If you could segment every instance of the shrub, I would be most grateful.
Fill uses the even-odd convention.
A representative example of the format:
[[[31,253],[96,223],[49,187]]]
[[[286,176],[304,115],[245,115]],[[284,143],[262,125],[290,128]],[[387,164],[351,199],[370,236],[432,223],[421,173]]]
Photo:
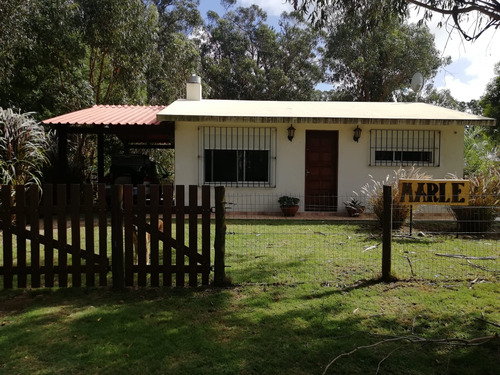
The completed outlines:
[[[300,199],[295,197],[287,196],[282,196],[280,197],[279,197],[278,201],[281,207],[290,207],[298,205],[298,204],[300,201]]]
[[[40,170],[47,161],[45,150],[48,146],[46,134],[42,125],[33,119],[29,113],[22,114],[14,112],[12,109],[5,109],[0,108],[0,184],[11,185],[19,185],[40,184]]]
[[[428,179],[432,177],[417,168],[413,167],[411,169],[407,170],[401,168],[386,176],[385,180],[379,181],[376,180],[370,175],[371,182],[364,185],[361,189],[361,193],[367,197],[367,200],[370,204],[374,213],[382,224],[384,212],[383,195],[383,186],[388,185],[392,186],[392,191],[393,195],[392,200],[392,225],[393,229],[399,229],[405,222],[408,218],[410,213],[410,206],[405,204],[400,204],[400,193],[398,185],[400,179]]]
[[[500,167],[496,166],[492,166],[488,171],[481,171],[477,173],[469,178],[470,184],[470,197],[468,206],[452,206],[451,209],[457,221],[459,232],[487,232],[490,228],[496,217],[500,212],[500,200],[499,196],[500,186]],[[449,175],[453,178],[458,178],[454,175]]]

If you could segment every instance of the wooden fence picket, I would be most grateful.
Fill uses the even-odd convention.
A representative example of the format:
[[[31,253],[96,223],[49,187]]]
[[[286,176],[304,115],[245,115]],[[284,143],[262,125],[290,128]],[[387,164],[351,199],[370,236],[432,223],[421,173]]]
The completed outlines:
[[[39,232],[39,189],[35,185],[31,185],[28,190],[28,205],[29,209],[26,215],[29,217],[30,229],[33,233],[38,234]],[[40,241],[31,241],[31,249],[30,253],[31,257],[31,286],[34,288],[38,288],[41,286],[40,253]]]
[[[163,199],[162,211],[163,215],[164,228],[164,232],[168,233],[168,236],[171,236],[172,232],[173,199],[173,187],[170,185],[162,185]],[[163,285],[168,287],[172,286],[172,241],[165,241],[163,245],[163,260],[164,264],[163,279]]]
[[[3,259],[4,263],[3,266],[4,288],[9,289],[13,288],[13,244],[12,233],[10,224],[12,219],[11,204],[11,187],[7,185],[3,185],[0,190],[1,196],[2,217],[1,218],[3,229],[2,243],[3,247]]]
[[[44,235],[46,239],[44,250],[45,281],[45,286],[50,288],[54,286],[54,251],[53,228],[54,221],[53,220],[54,209],[53,204],[53,185],[46,184],[43,188],[43,195]]]

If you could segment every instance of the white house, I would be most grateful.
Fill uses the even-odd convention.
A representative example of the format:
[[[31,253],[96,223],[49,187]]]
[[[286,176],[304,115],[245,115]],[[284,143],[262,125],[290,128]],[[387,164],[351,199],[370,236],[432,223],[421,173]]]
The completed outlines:
[[[158,121],[175,122],[175,183],[183,185],[225,185],[227,193],[274,195],[293,195],[302,197],[300,211],[331,211],[342,210],[339,200],[348,197],[369,181],[369,175],[381,180],[400,167],[417,166],[435,178],[443,178],[449,173],[463,175],[464,128],[468,125],[494,125],[496,120],[422,103],[368,102],[296,102],[217,100],[202,99],[200,77],[190,77],[186,100],[178,100],[156,114]],[[276,202],[260,204],[259,211],[277,211]]]

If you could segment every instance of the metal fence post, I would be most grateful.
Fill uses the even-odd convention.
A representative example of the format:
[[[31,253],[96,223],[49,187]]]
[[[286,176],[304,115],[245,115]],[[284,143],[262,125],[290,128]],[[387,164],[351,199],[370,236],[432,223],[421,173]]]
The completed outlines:
[[[214,246],[215,250],[214,259],[214,282],[215,286],[223,286],[226,280],[225,271],[225,236],[226,232],[225,213],[225,187],[221,186],[215,188],[215,237]]]
[[[392,186],[384,185],[383,188],[383,232],[382,234],[383,238],[382,261],[382,277],[383,281],[390,281],[391,277],[391,257],[392,235]]]

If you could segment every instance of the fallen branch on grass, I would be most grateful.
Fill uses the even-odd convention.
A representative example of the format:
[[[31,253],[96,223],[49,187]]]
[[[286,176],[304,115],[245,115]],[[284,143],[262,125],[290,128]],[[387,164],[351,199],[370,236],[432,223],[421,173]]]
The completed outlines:
[[[489,324],[494,326],[500,328],[500,324],[495,322],[491,322],[487,320],[482,318],[478,318],[476,317],[475,319]]]
[[[437,256],[455,258],[465,259],[482,260],[495,260],[499,258],[495,256],[478,257],[462,255],[463,254],[446,254],[436,253],[435,255]]]
[[[500,270],[493,270],[486,267],[475,264],[471,262],[467,258],[467,263],[471,266],[475,268],[481,269],[481,270],[494,273],[500,273]]]
[[[365,345],[359,346],[348,352],[343,353],[334,358],[326,367],[323,373],[323,375],[327,373],[328,369],[340,358],[349,356],[363,349],[368,349],[384,344],[394,342],[405,342],[409,344],[438,344],[464,346],[477,346],[482,345],[494,339],[499,339],[498,333],[490,336],[481,337],[468,340],[456,338],[450,339],[428,339],[415,335],[395,337],[389,337],[369,345]],[[390,354],[383,358],[379,364],[387,359],[396,350],[393,350]]]
[[[421,235],[422,236],[417,237],[410,235],[394,235],[392,236],[396,238],[400,238],[407,239],[417,241],[428,241],[428,239]],[[420,238],[423,237],[425,238]]]
[[[412,276],[414,277],[416,276],[414,272],[411,260],[406,254],[405,257],[407,260],[409,264],[411,271]]]
[[[377,244],[372,246],[370,246],[366,248],[362,251],[363,253],[367,251],[375,249],[380,246],[380,243]]]

